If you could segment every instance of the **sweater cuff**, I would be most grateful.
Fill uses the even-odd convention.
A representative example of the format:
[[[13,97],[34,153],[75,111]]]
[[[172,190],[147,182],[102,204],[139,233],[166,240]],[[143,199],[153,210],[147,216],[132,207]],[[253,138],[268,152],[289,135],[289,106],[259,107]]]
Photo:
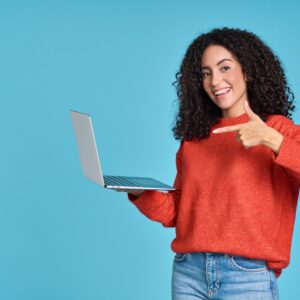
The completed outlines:
[[[139,197],[129,193],[127,193],[128,198],[130,201],[134,201],[138,199]]]
[[[287,136],[284,136],[282,144],[280,150],[278,154],[275,158],[275,163],[280,165],[295,172],[300,174],[300,166],[299,159],[300,147],[300,143],[291,138]]]

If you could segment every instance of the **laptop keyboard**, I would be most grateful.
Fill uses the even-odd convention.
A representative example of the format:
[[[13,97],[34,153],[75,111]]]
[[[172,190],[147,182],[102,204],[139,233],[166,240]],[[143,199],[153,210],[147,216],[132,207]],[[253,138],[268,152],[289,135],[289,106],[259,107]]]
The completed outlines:
[[[105,184],[109,185],[118,186],[136,186],[135,184],[127,180],[123,177],[117,176],[104,176]]]
[[[134,177],[114,176],[104,176],[104,178],[105,184],[115,186],[144,187],[159,187],[161,188],[166,187],[166,188],[170,186],[168,186],[151,178],[141,177]]]

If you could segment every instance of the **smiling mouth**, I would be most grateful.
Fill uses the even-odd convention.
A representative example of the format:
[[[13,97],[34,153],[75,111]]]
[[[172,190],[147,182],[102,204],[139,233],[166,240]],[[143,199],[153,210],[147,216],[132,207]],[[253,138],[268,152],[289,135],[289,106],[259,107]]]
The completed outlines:
[[[230,88],[224,88],[222,89],[221,89],[217,91],[214,92],[214,95],[217,97],[225,95],[232,89]]]

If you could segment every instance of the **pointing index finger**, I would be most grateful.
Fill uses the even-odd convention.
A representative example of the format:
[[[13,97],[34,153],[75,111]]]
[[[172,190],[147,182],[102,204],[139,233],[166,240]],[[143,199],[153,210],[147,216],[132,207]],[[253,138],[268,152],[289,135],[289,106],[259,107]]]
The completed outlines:
[[[231,132],[240,130],[240,126],[236,125],[232,126],[228,126],[216,129],[211,132],[215,133],[220,133]]]

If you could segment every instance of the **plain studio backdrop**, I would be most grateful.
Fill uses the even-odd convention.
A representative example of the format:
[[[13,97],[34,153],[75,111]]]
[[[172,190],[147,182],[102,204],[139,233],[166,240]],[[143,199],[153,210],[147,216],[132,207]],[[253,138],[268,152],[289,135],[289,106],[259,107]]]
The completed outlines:
[[[298,13],[300,8],[297,1],[149,1],[117,0],[97,1],[0,1],[0,59],[1,137],[0,174],[1,178],[0,201],[0,299],[9,300],[87,300],[102,299],[163,300],[171,298],[171,271],[174,254],[169,247],[174,235],[174,229],[167,229],[143,216],[129,201],[125,194],[103,189],[83,178],[69,113],[69,108],[92,114],[99,150],[103,160],[103,169],[107,175],[150,176],[172,185],[175,177],[175,155],[179,144],[172,136],[171,130],[177,108],[175,89],[171,86],[187,47],[196,36],[215,27],[238,27],[255,32],[272,47],[281,60],[296,96],[298,109],[293,113],[294,121],[299,124],[299,54],[300,50]],[[296,218],[290,265],[278,280],[282,300],[300,298],[299,281],[300,258],[299,219]]]

